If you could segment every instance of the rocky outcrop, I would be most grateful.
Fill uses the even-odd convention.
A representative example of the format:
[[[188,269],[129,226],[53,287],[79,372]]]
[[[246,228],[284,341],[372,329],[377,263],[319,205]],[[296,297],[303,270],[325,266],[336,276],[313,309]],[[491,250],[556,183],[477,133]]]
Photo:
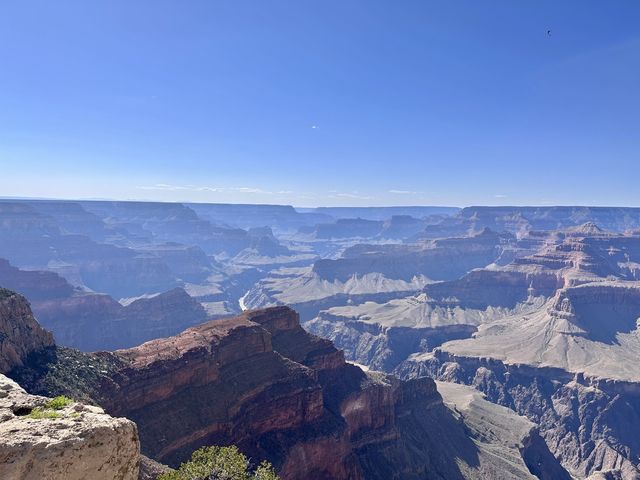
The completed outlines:
[[[140,470],[138,480],[157,480],[160,475],[170,472],[171,470],[170,468],[143,455],[140,455]]]
[[[341,307],[321,312],[316,318],[304,323],[305,328],[310,332],[330,340],[339,348],[343,350],[347,359],[380,371],[390,372],[410,355],[419,352],[429,351],[445,342],[450,340],[470,337],[476,330],[476,326],[464,324],[442,325],[436,327],[392,326],[360,320],[352,317],[333,315],[329,312],[343,308],[348,309],[348,307]],[[370,305],[374,302],[369,302],[364,305]]]
[[[34,318],[28,303],[25,298],[11,291],[0,288],[0,373],[5,373],[14,368],[22,365],[29,355],[39,351],[54,344],[53,336],[41,327]]]
[[[127,419],[111,417],[98,407],[84,405],[71,401],[52,406],[52,399],[27,394],[18,384],[0,374],[0,478],[8,480],[87,480],[138,480],[140,458],[138,437],[135,424]]]
[[[191,326],[201,323],[207,319],[207,314],[201,305],[181,288],[175,288],[160,294],[151,295],[130,299],[123,305],[108,295],[92,293],[74,288],[60,276],[51,272],[22,270],[14,267],[4,260],[0,259],[0,284],[15,290],[29,299],[33,311],[41,324],[54,333],[58,344],[78,348],[85,351],[108,350],[133,346],[154,338],[171,336]]]
[[[485,394],[490,401],[509,407],[537,424],[541,434],[552,452],[575,477],[582,478],[602,472],[605,478],[620,478],[626,480],[640,479],[640,445],[637,434],[640,429],[640,388],[637,383],[605,380],[567,372],[561,369],[539,368],[523,365],[512,365],[492,359],[456,356],[437,349],[432,355],[405,362],[397,371],[404,378],[426,375],[443,380],[471,385]]]
[[[81,354],[62,350],[33,360],[30,366],[11,373],[35,391],[82,392],[114,415],[123,415],[137,422],[143,452],[156,460],[174,465],[187,458],[196,447],[212,444],[236,444],[253,459],[266,459],[272,462],[283,479],[404,479],[522,479],[524,456],[518,456],[520,467],[514,467],[513,449],[503,452],[494,440],[488,441],[480,434],[472,440],[463,420],[444,404],[432,379],[424,378],[404,382],[383,373],[365,372],[356,366],[345,363],[343,354],[329,342],[304,332],[295,312],[285,306],[247,312],[232,319],[214,321],[189,329],[177,336],[152,341],[131,349],[99,354]]]
[[[0,258],[0,285],[15,291],[28,298],[31,302],[59,298],[65,298],[74,294],[74,288],[63,278],[55,273],[47,271],[38,271],[22,270],[13,266],[6,260]]]

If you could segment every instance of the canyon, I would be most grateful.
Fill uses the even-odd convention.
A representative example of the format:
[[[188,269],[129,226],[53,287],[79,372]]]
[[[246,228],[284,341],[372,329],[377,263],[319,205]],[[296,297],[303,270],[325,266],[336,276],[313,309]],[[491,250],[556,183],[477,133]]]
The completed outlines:
[[[105,410],[75,402],[56,410],[54,419],[20,418],[48,405],[46,398],[28,394],[14,382],[0,376],[0,390],[9,392],[0,403],[9,412],[0,426],[0,457],[9,478],[37,478],[37,474],[57,478],[64,470],[68,478],[80,478],[96,469],[110,479],[136,479],[141,467],[149,473],[147,456],[175,466],[200,445],[235,443],[253,458],[270,459],[283,479],[372,478],[436,478],[469,479],[498,478],[570,478],[545,445],[533,424],[502,407],[494,406],[466,387],[447,388],[444,401],[433,380],[427,377],[406,381],[378,372],[369,372],[345,362],[343,354],[328,341],[307,333],[300,325],[298,315],[287,306],[249,312],[230,319],[210,321],[173,337],[151,341],[130,349],[88,354],[45,343],[35,345],[6,373],[32,392],[62,395],[99,405]],[[10,300],[29,308],[22,296],[9,293],[2,302],[14,307]],[[12,343],[26,343],[31,333],[21,331]],[[16,460],[18,445],[29,450],[29,456]],[[71,437],[77,444],[60,454],[58,448],[69,447]],[[17,429],[19,438],[2,434]],[[64,456],[62,461],[51,462],[54,455]],[[37,333],[45,332],[35,323]],[[13,312],[0,311],[11,318]]]
[[[66,395],[136,423],[142,454],[175,467],[201,445],[235,443],[252,458],[270,460],[283,478],[545,478],[640,479],[639,414],[640,396],[640,209],[593,207],[470,207],[459,209],[432,207],[296,209],[292,207],[248,205],[169,204],[139,202],[0,200],[0,286],[22,293],[29,303],[5,289],[3,370],[31,395]]]

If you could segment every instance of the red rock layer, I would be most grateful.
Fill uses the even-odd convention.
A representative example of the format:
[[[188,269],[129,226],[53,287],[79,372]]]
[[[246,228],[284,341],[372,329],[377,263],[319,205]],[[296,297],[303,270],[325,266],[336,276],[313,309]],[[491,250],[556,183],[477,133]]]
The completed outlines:
[[[427,378],[405,383],[379,373],[366,374],[356,366],[345,363],[343,355],[330,342],[306,333],[300,326],[297,313],[285,306],[245,313],[232,319],[214,321],[189,329],[174,337],[152,341],[131,349],[114,352],[124,365],[101,385],[97,400],[112,414],[126,416],[138,424],[143,452],[155,459],[175,465],[189,456],[194,449],[207,444],[237,444],[254,459],[268,459],[275,464],[284,479],[431,478],[424,473],[431,470],[457,478],[453,461],[442,452],[426,426],[445,416],[445,410],[433,381]]]
[[[0,373],[6,373],[15,367],[22,366],[28,355],[43,349],[54,344],[53,336],[41,327],[34,318],[29,305],[25,298],[11,291],[0,288]]]

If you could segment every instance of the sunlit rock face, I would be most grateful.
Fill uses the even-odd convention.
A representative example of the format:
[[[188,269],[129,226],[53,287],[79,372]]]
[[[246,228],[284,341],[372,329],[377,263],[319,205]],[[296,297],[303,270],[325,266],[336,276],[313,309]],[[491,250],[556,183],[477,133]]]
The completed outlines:
[[[22,366],[30,355],[54,344],[53,336],[41,327],[34,318],[28,303],[25,298],[9,290],[0,287],[0,373],[5,373],[16,367]]]
[[[525,233],[513,245],[512,260],[471,271],[457,279],[425,285],[421,293],[382,302],[370,301],[330,307],[305,324],[310,330],[335,341],[336,345],[344,349],[348,359],[396,373],[402,378],[431,377],[470,385],[486,393],[489,400],[509,407],[539,425],[541,433],[550,449],[578,479],[593,475],[611,475],[615,478],[637,478],[640,461],[636,432],[640,431],[635,412],[639,409],[640,375],[637,359],[640,354],[640,284],[637,277],[640,260],[640,237],[633,232],[613,233],[589,222],[562,231]]]
[[[328,341],[304,332],[297,314],[285,306],[249,312],[234,318],[209,322],[172,337],[148,342],[134,348],[111,353],[85,354],[64,349],[52,349],[11,373],[35,391],[53,390],[87,398],[103,406],[112,415],[125,416],[137,422],[142,451],[151,458],[174,465],[187,458],[194,449],[209,444],[236,444],[252,458],[270,460],[284,479],[451,479],[511,479],[534,478],[535,459],[545,459],[546,473],[538,478],[564,478],[565,473],[528,422],[505,409],[490,426],[484,416],[492,407],[478,397],[472,404],[458,394],[448,396],[448,404],[444,403],[433,380],[426,378],[403,381],[379,372],[367,372],[344,361],[343,354]],[[500,425],[504,435],[486,435]]]
[[[638,326],[640,315],[640,288],[636,282],[604,281],[588,283],[561,289],[540,308],[526,314],[516,314],[479,326],[478,331],[472,338],[447,342],[432,351],[412,355],[394,370],[402,378],[426,376],[471,385],[487,394],[488,399],[511,408],[538,424],[542,435],[552,452],[572,474],[579,478],[610,471],[614,478],[634,479],[640,476],[640,446],[637,435],[640,430],[640,371],[636,360],[640,354],[640,337]]]
[[[110,417],[100,408],[71,401],[68,405],[55,409],[48,408],[49,398],[28,394],[16,383],[0,373],[0,478],[22,480],[60,479],[71,480],[138,480],[140,457],[138,437],[135,424],[128,419]],[[36,413],[45,411],[48,416],[44,419]]]

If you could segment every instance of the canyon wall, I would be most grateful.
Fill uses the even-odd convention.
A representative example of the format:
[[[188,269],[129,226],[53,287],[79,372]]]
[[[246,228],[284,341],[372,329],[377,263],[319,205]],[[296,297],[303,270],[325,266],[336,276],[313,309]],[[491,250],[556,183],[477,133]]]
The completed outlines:
[[[0,373],[5,373],[18,366],[22,366],[29,355],[54,344],[53,336],[37,323],[25,298],[9,290],[0,287]]]
[[[466,411],[466,415],[446,405],[430,377],[402,381],[381,372],[367,372],[344,361],[343,354],[328,341],[309,334],[300,326],[298,314],[286,306],[248,312],[235,318],[207,322],[169,338],[154,340],[131,349],[89,354],[57,347],[33,356],[29,365],[15,369],[11,374],[33,392],[65,393],[94,401],[112,415],[125,416],[137,423],[143,454],[174,466],[187,459],[196,447],[213,444],[235,444],[254,460],[269,459],[284,480],[369,479],[480,479],[565,478],[566,473],[550,453],[532,425],[500,413],[493,425],[487,423],[485,407]],[[487,435],[497,427],[508,429],[511,424],[520,426],[508,435]],[[535,459],[544,459],[547,470],[535,474]]]

